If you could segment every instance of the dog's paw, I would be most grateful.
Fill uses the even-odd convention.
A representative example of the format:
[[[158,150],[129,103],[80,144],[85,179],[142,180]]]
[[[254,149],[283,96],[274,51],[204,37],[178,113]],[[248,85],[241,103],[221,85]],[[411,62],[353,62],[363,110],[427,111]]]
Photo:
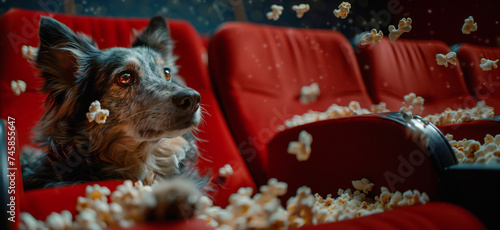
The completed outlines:
[[[163,220],[172,220],[187,219],[194,215],[197,208],[198,201],[202,194],[193,182],[187,179],[181,178],[177,178],[175,179],[161,182],[153,187],[153,194],[156,199],[156,207],[148,212],[148,219],[160,221]]]

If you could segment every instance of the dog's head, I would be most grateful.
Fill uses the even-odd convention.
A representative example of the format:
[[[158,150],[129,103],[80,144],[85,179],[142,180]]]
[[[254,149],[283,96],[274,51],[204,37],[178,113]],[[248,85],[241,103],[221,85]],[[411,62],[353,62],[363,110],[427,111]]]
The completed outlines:
[[[111,48],[103,50],[99,50],[91,39],[82,34],[76,34],[63,24],[51,18],[42,17],[39,30],[40,44],[38,53],[36,57],[36,65],[41,70],[44,81],[42,91],[48,94],[47,103],[47,109],[52,110],[45,113],[44,117],[55,122],[63,120],[72,121],[74,126],[78,123],[88,127],[120,127],[124,133],[140,141],[155,140],[166,137],[175,137],[185,134],[198,125],[200,121],[200,95],[194,90],[177,83],[176,68],[174,64],[173,48],[169,30],[163,17],[153,17],[148,26],[137,38],[130,48]],[[110,113],[107,122],[103,124],[89,123],[85,117],[91,102],[99,100],[103,109],[108,109]]]

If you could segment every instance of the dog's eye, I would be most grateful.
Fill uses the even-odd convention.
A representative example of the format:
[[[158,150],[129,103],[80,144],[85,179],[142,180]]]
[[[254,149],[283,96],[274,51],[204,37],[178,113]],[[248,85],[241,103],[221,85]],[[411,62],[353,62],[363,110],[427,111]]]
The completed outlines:
[[[133,78],[130,73],[123,73],[123,75],[122,73],[118,79],[118,82],[122,84],[127,85],[133,83]]]
[[[171,81],[171,79],[170,68],[164,68],[164,71],[165,77],[167,81]]]

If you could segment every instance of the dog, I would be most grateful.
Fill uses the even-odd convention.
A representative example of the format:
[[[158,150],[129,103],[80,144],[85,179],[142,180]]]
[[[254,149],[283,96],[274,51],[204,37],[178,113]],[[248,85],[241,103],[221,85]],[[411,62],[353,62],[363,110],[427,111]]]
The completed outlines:
[[[65,25],[49,17],[41,17],[39,31],[40,45],[32,61],[40,71],[43,82],[41,92],[48,95],[44,105],[45,111],[34,130],[34,141],[43,152],[41,155],[29,150],[22,155],[24,189],[42,188],[102,180],[139,180],[147,184],[160,181],[172,182],[164,190],[172,193],[197,195],[206,188],[209,180],[208,176],[200,176],[194,167],[198,153],[194,133],[201,120],[200,93],[181,84],[182,80],[178,75],[170,32],[164,18],[157,16],[151,19],[147,27],[138,35],[130,48],[112,48],[99,50],[92,39],[80,33],[76,34]],[[86,115],[92,102],[98,100],[102,107],[110,111],[105,123],[89,122]],[[178,203],[183,201],[172,201]]]

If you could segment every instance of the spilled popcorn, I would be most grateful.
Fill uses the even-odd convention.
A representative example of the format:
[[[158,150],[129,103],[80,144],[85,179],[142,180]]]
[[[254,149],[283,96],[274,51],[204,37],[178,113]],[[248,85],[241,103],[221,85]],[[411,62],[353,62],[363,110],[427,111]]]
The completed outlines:
[[[336,118],[356,115],[360,115],[373,113],[386,112],[390,110],[386,109],[386,105],[383,101],[379,104],[371,106],[371,111],[365,108],[361,108],[359,102],[355,101],[351,101],[348,106],[340,106],[336,104],[332,104],[325,112],[321,112],[315,111],[310,110],[302,115],[294,115],[292,118],[285,121],[285,127],[293,127],[322,120],[324,120]]]
[[[361,40],[361,45],[366,45],[371,43],[374,44],[379,44],[381,39],[383,38],[383,32],[381,31],[376,32],[378,31],[376,29],[372,29],[371,32],[367,33],[364,33],[364,34]]]
[[[96,100],[97,101],[92,102],[89,108],[89,112],[86,115],[89,122],[93,122],[94,121],[99,124],[101,124],[105,123],[107,118],[109,115],[109,110],[105,109],[101,109],[101,107],[100,102]]]
[[[464,23],[462,29],[462,33],[465,34],[469,34],[477,30],[477,23],[474,23],[474,20],[472,16],[469,16],[468,18],[464,20]]]
[[[271,7],[272,11],[267,13],[266,15],[269,20],[272,20],[277,21],[282,13],[283,9],[283,6],[278,6],[280,5],[272,4]]]
[[[429,199],[428,195],[417,190],[409,190],[403,193],[399,192],[391,193],[386,187],[382,187],[380,196],[372,198],[366,197],[375,185],[365,178],[358,181],[353,181],[354,192],[350,189],[343,190],[339,188],[336,199],[330,194],[324,198],[317,194],[313,195],[310,188],[304,186],[298,189],[295,196],[290,198],[287,202],[286,208],[282,207],[278,198],[287,193],[287,183],[279,182],[274,178],[269,180],[267,185],[262,185],[259,192],[251,198],[252,188],[241,188],[229,198],[229,205],[224,209],[213,205],[209,198],[204,197],[198,217],[204,220],[211,226],[217,229],[285,229],[338,221],[374,214],[400,207],[428,203]]]
[[[320,94],[320,90],[318,84],[316,83],[312,83],[311,85],[307,86],[303,86],[301,89],[301,95],[299,99],[300,102],[304,104],[309,104],[307,103],[315,102]]]
[[[398,27],[396,30],[394,25],[390,25],[388,28],[389,32],[390,32],[389,37],[390,42],[393,43],[405,32],[410,32],[412,28],[411,23],[412,25],[412,19],[408,17],[407,19],[404,18],[400,20]]]
[[[498,67],[497,64],[499,60],[500,59],[498,59],[494,61],[487,59],[483,58],[481,59],[480,68],[484,71],[489,71],[493,69],[491,68],[495,68],[496,69]]]
[[[457,141],[453,139],[453,135],[447,133],[446,137],[452,147],[453,151],[457,158],[459,163],[490,164],[495,164],[500,163],[500,135],[493,136],[488,133],[484,139],[484,144],[482,145],[477,141],[470,139],[465,139]]]
[[[297,19],[298,18],[302,18],[304,14],[305,13],[309,11],[310,9],[310,8],[309,4],[301,4],[297,5],[293,5],[292,7],[292,10],[296,12]]]
[[[342,2],[337,9],[334,10],[333,13],[336,16],[334,17],[345,19],[348,15],[350,12],[351,4],[347,2]]]
[[[437,126],[439,125],[443,125],[460,123],[467,122],[475,120],[491,118],[494,117],[494,108],[486,105],[485,101],[478,101],[475,107],[471,108],[452,110],[451,108],[447,108],[444,112],[426,116],[424,119]]]
[[[145,221],[145,214],[147,210],[156,206],[156,200],[152,194],[150,186],[144,185],[140,182],[134,183],[128,180],[121,185],[117,186],[117,189],[111,194],[109,188],[96,185],[92,186],[88,185],[85,192],[85,197],[78,197],[77,202],[76,209],[79,213],[75,216],[74,221],[70,212],[65,210],[60,213],[53,212],[47,217],[45,222],[36,220],[28,213],[22,212],[21,217],[20,229],[30,230],[47,229],[104,229],[108,227],[129,227],[137,223]],[[107,199],[110,198],[110,203]]]
[[[355,191],[338,189],[337,198],[332,198],[331,194],[324,198],[317,194],[313,195],[310,188],[304,186],[298,189],[295,197],[291,197],[287,202],[286,208],[282,207],[278,197],[287,193],[288,185],[273,178],[267,184],[260,187],[260,192],[252,196],[253,188],[241,188],[229,197],[229,205],[224,209],[214,205],[208,197],[203,196],[198,199],[196,217],[204,220],[212,227],[219,229],[282,229],[295,228],[307,225],[338,221],[364,216],[399,207],[426,203],[430,201],[426,193],[421,193],[416,190],[409,190],[403,193],[397,191],[393,194],[386,187],[381,187],[381,194],[372,198],[367,197],[368,193],[373,190],[374,184],[365,178],[351,182]],[[45,221],[36,220],[28,213],[20,213],[21,220],[20,229],[26,230],[53,229],[104,229],[110,227],[128,227],[146,221],[147,210],[160,208],[163,204],[154,196],[152,191],[158,188],[160,184],[149,186],[138,182],[126,181],[111,194],[108,188],[97,185],[87,186],[84,197],[79,197],[76,206],[78,213],[73,219],[72,214],[66,210],[59,213],[54,212],[47,217]]]
[[[17,80],[17,81],[12,80],[11,83],[11,88],[14,94],[18,96],[26,91],[26,88],[27,86],[25,82],[21,80]]]
[[[295,155],[298,161],[304,161],[309,159],[311,153],[311,149],[312,139],[313,141],[312,135],[307,132],[303,130],[299,133],[299,137],[298,141],[293,141],[289,143],[287,151],[289,153]]]
[[[219,176],[223,178],[226,178],[232,175],[233,175],[234,172],[230,164],[225,164],[223,167],[219,168]]]
[[[452,65],[456,66],[456,53],[454,52],[449,52],[449,53],[445,55],[443,54],[436,54],[436,61],[438,65],[443,65],[446,67],[448,67],[448,63],[452,64]]]

